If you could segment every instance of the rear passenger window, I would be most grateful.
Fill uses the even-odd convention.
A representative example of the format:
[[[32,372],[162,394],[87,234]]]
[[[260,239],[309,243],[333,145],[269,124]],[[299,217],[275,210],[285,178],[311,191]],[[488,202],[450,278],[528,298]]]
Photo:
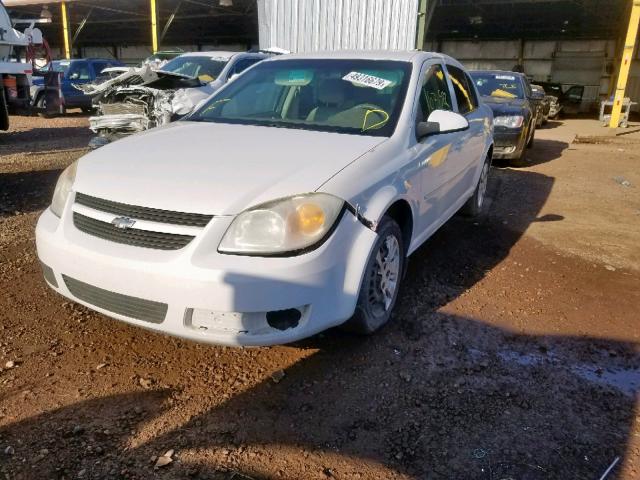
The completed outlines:
[[[248,58],[246,59],[242,59],[237,62],[236,63],[232,68],[231,74],[238,74],[240,73],[252,65],[262,60],[261,58]]]
[[[447,69],[450,75],[458,105],[459,113],[463,115],[472,111],[478,107],[478,103],[472,81],[469,78],[462,70],[454,66],[447,65]]]
[[[443,110],[452,111],[452,105],[450,92],[443,69],[441,65],[432,65],[425,74],[422,80],[422,85],[420,91],[418,117],[417,122],[426,121],[431,113],[435,110]]]

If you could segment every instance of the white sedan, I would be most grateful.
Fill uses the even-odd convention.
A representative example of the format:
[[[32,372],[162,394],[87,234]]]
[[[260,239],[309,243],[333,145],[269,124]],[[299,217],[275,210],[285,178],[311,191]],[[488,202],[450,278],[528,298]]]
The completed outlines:
[[[388,321],[397,299],[408,256],[459,210],[476,215],[482,210],[493,148],[492,111],[480,103],[473,83],[460,63],[439,53],[411,52],[335,52],[285,56],[260,62],[220,90],[187,119],[124,139],[85,156],[61,173],[51,206],[41,215],[36,230],[37,248],[47,283],[60,294],[104,314],[135,325],[194,340],[224,345],[270,345],[294,341],[341,324],[361,333],[373,333]]]

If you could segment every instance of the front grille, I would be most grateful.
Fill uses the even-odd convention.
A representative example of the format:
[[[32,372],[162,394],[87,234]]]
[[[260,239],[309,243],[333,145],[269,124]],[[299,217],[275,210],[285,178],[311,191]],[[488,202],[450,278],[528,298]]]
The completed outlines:
[[[176,225],[202,227],[206,226],[213,217],[212,215],[177,212],[138,206],[115,202],[94,197],[80,193],[76,193],[75,202],[93,209],[98,210],[116,215],[126,216],[134,219],[151,221]]]
[[[183,235],[149,231],[137,229],[124,229],[118,228],[109,223],[100,221],[84,215],[74,212],[73,217],[74,226],[79,230],[90,235],[110,241],[133,246],[164,250],[177,250],[186,246],[195,237],[188,235]]]
[[[146,116],[147,114],[147,110],[146,105],[142,104],[128,103],[115,103],[111,104],[107,103],[101,103],[100,106],[103,115],[113,115],[134,114]]]
[[[148,322],[158,324],[163,322],[167,313],[168,305],[163,303],[142,299],[113,292],[96,287],[74,279],[62,274],[65,284],[73,296],[80,300],[97,307],[111,312],[131,318]]]

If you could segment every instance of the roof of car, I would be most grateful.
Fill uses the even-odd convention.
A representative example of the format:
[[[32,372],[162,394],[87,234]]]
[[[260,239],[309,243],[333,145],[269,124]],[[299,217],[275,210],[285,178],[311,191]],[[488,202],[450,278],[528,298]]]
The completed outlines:
[[[339,59],[357,59],[380,60],[390,60],[411,61],[417,55],[424,52],[413,50],[333,50],[331,51],[321,51],[301,53],[296,53],[285,55],[277,58],[316,58]]]
[[[237,55],[242,54],[246,54],[262,56],[263,54],[251,52],[235,51],[198,51],[194,52],[188,52],[179,56],[197,56],[202,57],[223,58],[228,60]]]
[[[323,51],[288,54],[271,57],[268,61],[286,60],[291,58],[296,59],[335,59],[358,60],[403,61],[418,64],[432,58],[436,58],[455,66],[462,67],[460,63],[453,58],[441,53],[416,50],[334,50],[330,51]]]

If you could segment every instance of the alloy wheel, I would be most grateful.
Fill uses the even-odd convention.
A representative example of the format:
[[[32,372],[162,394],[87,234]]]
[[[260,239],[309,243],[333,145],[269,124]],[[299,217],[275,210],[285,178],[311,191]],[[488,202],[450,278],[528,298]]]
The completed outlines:
[[[372,312],[377,316],[384,315],[392,306],[398,286],[401,263],[399,242],[395,235],[389,234],[381,244],[376,255],[372,273],[369,284],[369,300]]]

